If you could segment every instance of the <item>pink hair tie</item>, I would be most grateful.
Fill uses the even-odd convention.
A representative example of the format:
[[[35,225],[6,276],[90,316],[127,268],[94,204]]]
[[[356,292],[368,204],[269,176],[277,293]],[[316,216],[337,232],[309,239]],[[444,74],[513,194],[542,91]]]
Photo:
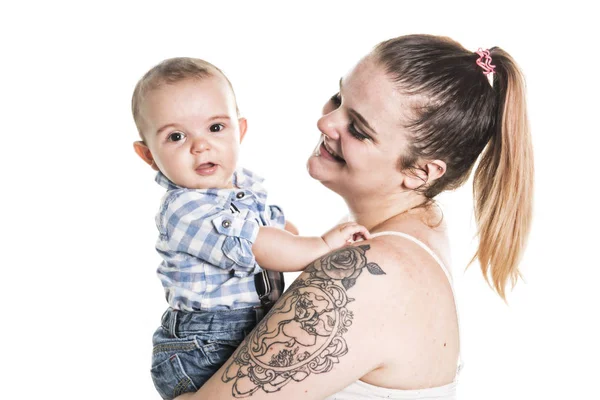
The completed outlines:
[[[481,67],[483,69],[483,73],[486,75],[490,74],[495,72],[495,65],[491,64],[492,59],[489,50],[483,50],[480,48],[476,53],[481,57],[476,61],[477,65]]]
[[[478,66],[480,66],[483,70],[483,72],[486,76],[491,85],[493,86],[493,78],[490,74],[495,73],[495,65],[491,64],[492,60],[489,50],[484,50],[480,48],[476,52],[480,57],[476,62]]]

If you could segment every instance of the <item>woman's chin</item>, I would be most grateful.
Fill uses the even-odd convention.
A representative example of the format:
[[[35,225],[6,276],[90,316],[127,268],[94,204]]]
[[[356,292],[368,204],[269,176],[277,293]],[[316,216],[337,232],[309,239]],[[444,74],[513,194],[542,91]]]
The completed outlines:
[[[324,177],[324,173],[326,172],[321,164],[320,156],[316,155],[312,155],[307,161],[307,170],[310,176],[314,179],[322,182],[322,180]]]
[[[322,164],[322,160],[319,160],[320,156],[311,156],[307,163],[307,169],[310,176],[314,179],[318,181],[323,185],[329,189],[337,193],[336,186],[336,180],[334,176],[332,176],[332,171]]]

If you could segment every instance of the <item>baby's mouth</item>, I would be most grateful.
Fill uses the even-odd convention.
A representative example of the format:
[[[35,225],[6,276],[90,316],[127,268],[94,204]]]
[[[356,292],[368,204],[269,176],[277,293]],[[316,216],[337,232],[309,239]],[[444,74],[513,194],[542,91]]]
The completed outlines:
[[[207,162],[205,163],[199,164],[197,168],[195,169],[202,169],[211,168],[217,165],[211,162]]]
[[[217,165],[213,163],[209,162],[205,163],[203,163],[199,165],[195,168],[195,170],[198,174],[205,175],[209,175],[215,172]]]

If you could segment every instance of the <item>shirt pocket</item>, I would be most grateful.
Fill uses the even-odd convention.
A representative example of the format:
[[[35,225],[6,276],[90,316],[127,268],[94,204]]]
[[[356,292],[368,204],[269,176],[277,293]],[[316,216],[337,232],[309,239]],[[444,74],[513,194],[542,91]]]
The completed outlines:
[[[221,235],[225,237],[222,246],[223,254],[234,263],[234,275],[240,277],[245,277],[253,273],[256,261],[252,251],[252,246],[258,234],[259,229],[259,225],[255,220],[239,218],[237,215],[219,215],[212,220],[214,228]]]

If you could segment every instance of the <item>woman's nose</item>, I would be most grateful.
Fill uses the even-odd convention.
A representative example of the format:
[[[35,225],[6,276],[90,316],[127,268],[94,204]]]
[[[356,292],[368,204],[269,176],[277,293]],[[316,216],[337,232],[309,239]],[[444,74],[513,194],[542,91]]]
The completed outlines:
[[[317,125],[318,129],[326,136],[333,140],[339,140],[340,132],[344,125],[344,122],[340,111],[335,110],[324,115],[318,120]]]

